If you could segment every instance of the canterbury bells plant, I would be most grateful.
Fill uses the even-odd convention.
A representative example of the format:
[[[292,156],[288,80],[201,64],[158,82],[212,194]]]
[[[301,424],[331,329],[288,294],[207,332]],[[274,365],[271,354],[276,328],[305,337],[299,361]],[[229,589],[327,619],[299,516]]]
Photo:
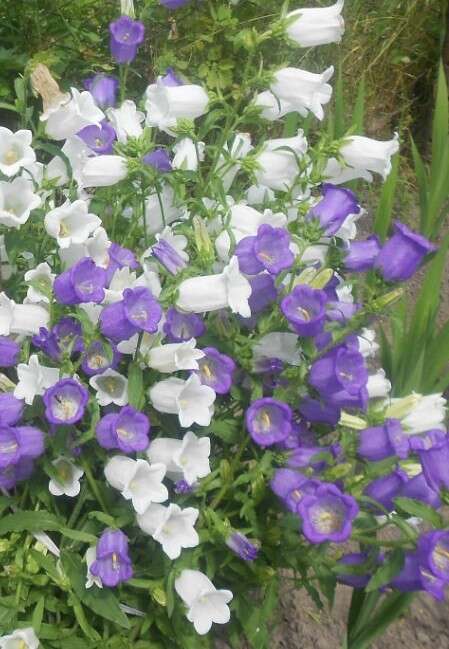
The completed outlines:
[[[437,249],[431,241],[398,220],[385,242],[374,235],[357,239],[357,221],[365,213],[347,180],[386,180],[399,145],[396,134],[386,143],[350,134],[336,142],[319,130],[332,94],[333,66],[311,71],[286,65],[286,54],[297,60],[297,48],[340,42],[344,33],[343,0],[328,7],[283,9],[278,16],[262,16],[267,31],[257,31],[258,21],[241,19],[249,3],[223,2],[217,14],[207,2],[160,0],[140,11],[139,2],[122,1],[122,13],[109,26],[111,58],[119,66],[116,75],[94,74],[79,87],[60,88],[44,64],[36,65],[30,81],[44,102],[41,116],[17,130],[0,126],[0,389],[1,585],[0,648],[97,648],[212,649],[217,631],[236,648],[244,637],[254,649],[270,648],[269,630],[282,579],[294,576],[296,587],[306,587],[315,602],[331,598],[337,581],[374,592],[378,601],[403,602],[404,592],[424,590],[440,600],[449,581],[449,535],[438,509],[447,501],[449,448],[443,395],[397,395],[377,358],[376,321],[402,296],[403,285]],[[177,68],[157,69],[147,88],[132,92],[126,82],[135,57],[152,56],[151,11],[162,24],[182,31],[184,17],[198,17],[198,25],[224,24],[237,61],[229,92],[181,60]],[[283,60],[271,68],[270,55],[282,46]]]

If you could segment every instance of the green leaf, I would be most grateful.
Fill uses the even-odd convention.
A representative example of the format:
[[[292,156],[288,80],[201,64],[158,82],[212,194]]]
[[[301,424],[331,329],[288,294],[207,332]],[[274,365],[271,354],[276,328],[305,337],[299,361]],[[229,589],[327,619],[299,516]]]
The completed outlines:
[[[382,604],[377,610],[375,615],[372,615],[356,636],[350,639],[347,646],[348,649],[368,649],[376,638],[380,637],[392,623],[400,617],[409,607],[415,595],[408,593],[404,594],[398,593],[394,593],[388,596]]]
[[[32,619],[32,626],[37,635],[39,635],[42,622],[45,602],[45,596],[42,595],[37,602],[33,612]]]
[[[43,531],[60,531],[62,526],[55,516],[45,511],[22,511],[6,516],[0,520],[0,537],[10,532],[19,532],[26,531],[30,532]]]
[[[448,90],[444,66],[442,61],[440,61],[437,86],[437,92],[432,130],[432,154],[431,177],[434,177],[441,166],[444,154],[448,144],[449,118],[449,109]]]
[[[401,549],[395,549],[373,575],[366,587],[367,592],[375,591],[390,582],[401,570],[404,564],[404,551]]]
[[[128,370],[128,386],[129,404],[137,409],[141,409],[143,407],[145,400],[143,388],[143,373],[141,368],[138,363],[131,363]]]
[[[413,499],[402,497],[398,497],[393,500],[399,508],[411,516],[414,516],[422,519],[428,522],[438,529],[444,527],[444,522],[439,513],[432,508],[419,501]]]
[[[392,161],[392,169],[387,179],[382,188],[380,199],[376,212],[374,222],[374,231],[383,241],[386,237],[391,223],[399,173],[400,161],[400,155],[395,155]]]

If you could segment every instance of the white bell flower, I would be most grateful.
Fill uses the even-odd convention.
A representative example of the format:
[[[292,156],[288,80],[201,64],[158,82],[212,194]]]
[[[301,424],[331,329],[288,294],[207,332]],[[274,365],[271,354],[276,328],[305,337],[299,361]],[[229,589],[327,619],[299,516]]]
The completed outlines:
[[[140,342],[140,353],[145,357],[154,345],[159,344],[161,337],[159,333],[155,334],[149,334],[148,332],[144,332]],[[122,341],[118,343],[117,348],[120,353],[130,355],[134,355],[137,349],[140,335],[136,334],[128,340]]]
[[[353,136],[346,138],[339,152],[345,164],[342,164],[332,157],[328,162],[324,174],[328,181],[334,184],[342,184],[354,179],[361,178],[369,182],[373,181],[373,173],[378,173],[385,181],[392,169],[391,157],[399,151],[398,133],[390,141],[382,141],[360,136]]]
[[[229,156],[220,155],[217,165],[216,170],[217,175],[220,176],[225,192],[229,190],[241,166],[239,161],[247,156],[247,155],[253,148],[250,134],[246,133],[236,133],[230,149],[229,151],[226,143],[224,147]]]
[[[359,336],[357,336],[359,352],[366,358],[375,356],[379,348],[379,344],[375,341],[376,335],[375,331],[371,329],[363,328],[361,331]]]
[[[81,176],[81,180],[84,187],[99,187],[115,185],[126,177],[128,172],[127,167],[127,159],[118,155],[99,155],[89,158],[86,162],[82,170]]]
[[[55,468],[58,478],[52,478],[49,483],[49,490],[52,495],[57,496],[65,495],[69,497],[76,497],[80,492],[80,478],[84,475],[84,471],[77,466],[70,460],[61,456],[52,462],[52,464]]]
[[[375,374],[369,375],[367,385],[366,387],[368,392],[369,399],[378,398],[386,398],[389,394],[391,390],[391,383],[386,377],[385,371],[383,369],[379,369]]]
[[[99,405],[104,406],[112,404],[123,406],[128,403],[128,379],[123,376],[115,370],[109,368],[100,375],[95,375],[89,380],[89,384],[96,390],[96,398]]]
[[[106,113],[110,121],[116,132],[118,141],[122,143],[127,143],[128,137],[137,138],[143,134],[143,129],[141,124],[145,118],[145,116],[142,112],[137,110],[134,101],[130,100],[125,100],[119,108],[108,108]]]
[[[149,367],[164,373],[171,373],[180,370],[197,370],[199,367],[197,361],[205,355],[202,351],[196,348],[196,340],[192,337],[190,340],[179,343],[171,343],[151,348],[146,356]]]
[[[75,88],[71,88],[71,99],[66,104],[60,105],[58,109],[46,115],[41,115],[40,120],[46,122],[46,132],[49,137],[56,140],[61,140],[66,139],[74,135],[87,125],[98,125],[105,117],[104,113],[97,106],[90,92],[86,91],[80,92]]]
[[[87,567],[85,588],[88,589],[95,585],[99,588],[103,588],[102,579],[98,576],[94,576],[90,571],[90,567],[96,560],[96,546],[92,546],[87,549],[85,555],[85,559]]]
[[[36,159],[35,153],[31,146],[32,138],[32,132],[29,130],[20,130],[14,133],[10,129],[0,126],[0,172],[6,176],[11,177],[18,173],[21,168],[34,163]]]
[[[30,302],[37,303],[42,302],[49,303],[49,298],[46,293],[51,292],[54,280],[56,276],[51,270],[50,266],[46,262],[42,262],[35,268],[28,271],[24,274],[24,278],[25,282],[34,283],[28,287],[27,298]]]
[[[149,396],[154,408],[160,412],[178,415],[181,426],[186,428],[195,423],[201,426],[209,426],[214,410],[213,405],[216,395],[213,389],[206,385],[202,385],[197,375],[193,373],[186,381],[173,377],[159,382],[153,385],[149,390]]]
[[[276,358],[288,364],[299,366],[301,362],[301,357],[298,345],[299,338],[296,334],[287,332],[272,332],[260,338],[253,347],[253,357],[254,361],[265,359]]]
[[[167,500],[168,496],[168,490],[162,482],[165,476],[166,470],[166,466],[160,463],[150,464],[145,460],[139,459],[137,460],[124,456],[117,455],[110,459],[106,465],[104,470],[107,481],[113,487],[121,492],[123,497],[127,500],[131,500],[133,507],[138,514],[143,514],[151,503],[161,503]]]
[[[176,86],[165,86],[160,76],[156,83],[149,85],[146,90],[146,101],[145,106],[147,113],[146,122],[147,126],[156,127],[172,135],[178,119],[186,119],[193,120],[206,113],[209,100],[207,93],[201,86],[188,84]]]
[[[101,219],[88,211],[89,208],[87,202],[83,200],[77,200],[72,203],[67,199],[64,204],[52,210],[46,214],[44,221],[46,231],[51,237],[55,238],[60,248],[67,248],[73,244],[82,244],[86,242],[90,234],[94,232],[101,224]]]
[[[175,153],[172,163],[172,168],[188,171],[196,171],[200,162],[204,160],[204,152],[205,146],[204,142],[197,142],[197,149],[194,142],[189,138],[183,138],[173,146],[173,150]]]
[[[19,363],[17,369],[18,383],[14,391],[14,396],[18,399],[24,399],[25,403],[29,405],[33,403],[34,397],[38,395],[43,395],[46,390],[57,383],[60,377],[60,369],[40,365],[39,359],[36,354],[32,354],[29,358],[28,363]]]
[[[301,159],[307,151],[308,144],[302,130],[299,130],[297,135],[293,137],[268,140],[265,142],[263,150],[256,157],[259,167],[255,172],[256,179],[258,184],[266,186],[274,190],[278,190],[285,191],[291,188],[299,172],[297,158]]]
[[[50,319],[48,311],[42,306],[35,304],[18,304],[6,296],[5,292],[0,292],[0,335],[20,334],[31,335],[38,334],[41,327],[46,327],[49,323]]]
[[[106,269],[110,262],[108,251],[111,244],[106,231],[103,227],[98,227],[82,244],[74,243],[68,247],[59,249],[59,256],[65,267],[69,268],[84,257],[88,257],[92,258],[96,265]]]
[[[437,393],[428,395],[423,395],[413,392],[412,394],[402,398],[394,398],[389,400],[385,416],[400,419],[405,433],[411,435],[422,433],[432,429],[437,429],[446,430],[445,424],[447,409],[447,401],[441,393]]]
[[[192,431],[188,431],[182,440],[170,438],[158,438],[152,441],[146,452],[151,462],[156,462],[164,464],[167,469],[167,477],[175,481],[179,480],[182,478],[190,485],[194,484],[198,479],[205,477],[211,473],[209,460],[211,447],[209,437],[202,437],[198,438]]]
[[[164,227],[175,221],[180,219],[183,215],[183,209],[175,204],[175,196],[174,191],[170,185],[164,184],[160,193],[160,202],[157,193],[150,194],[146,200],[145,204],[146,218],[146,227],[149,234],[154,234],[162,231]]]
[[[70,163],[73,177],[80,186],[82,183],[82,170],[88,158],[92,156],[93,152],[88,146],[80,137],[74,135],[66,139],[61,151],[66,155]],[[60,156],[55,156],[48,164],[45,169],[45,174],[48,179],[56,180],[57,187],[62,186],[69,182],[68,170],[64,161]]]
[[[23,629],[15,629],[12,634],[6,635],[0,637],[0,649],[38,649],[39,645],[39,640],[34,631],[31,627]]]
[[[3,280],[9,280],[13,273],[13,269],[10,262],[6,248],[4,235],[0,235],[0,266],[1,276]]]
[[[208,577],[199,571],[195,570],[184,569],[175,581],[175,589],[177,593],[184,602],[187,608],[187,619],[192,622],[196,631],[200,635],[204,635],[210,631],[213,623],[226,624],[230,619],[230,611],[228,604],[233,598],[232,592],[228,590],[217,590]]]
[[[251,285],[245,276],[240,272],[237,257],[233,256],[226,267],[219,274],[193,277],[183,281],[178,288],[178,295],[176,306],[180,309],[187,312],[201,313],[218,310],[229,307],[233,313],[237,313],[243,317],[250,317],[251,312],[248,300],[251,295]]]
[[[289,22],[286,31],[290,39],[296,43],[301,47],[309,47],[333,43],[341,41],[345,27],[344,20],[341,14],[344,4],[344,0],[338,0],[335,4],[328,7],[318,8],[302,8],[292,11],[287,14],[286,18]]]
[[[122,300],[123,292],[125,289],[134,287],[137,279],[135,272],[131,271],[128,266],[125,266],[116,270],[113,275],[108,288],[105,291],[105,297],[103,303],[106,304],[110,304]]]
[[[28,221],[32,210],[40,206],[42,201],[40,197],[34,193],[32,181],[23,177],[19,177],[10,182],[0,182],[0,224],[8,227],[19,228]]]
[[[139,526],[142,531],[151,536],[162,545],[162,549],[169,558],[173,560],[179,557],[183,548],[191,548],[196,547],[199,543],[199,537],[194,527],[199,514],[199,510],[191,507],[181,509],[178,505],[170,503],[167,507],[157,504],[152,504],[147,508],[143,514],[137,516],[137,521]]]

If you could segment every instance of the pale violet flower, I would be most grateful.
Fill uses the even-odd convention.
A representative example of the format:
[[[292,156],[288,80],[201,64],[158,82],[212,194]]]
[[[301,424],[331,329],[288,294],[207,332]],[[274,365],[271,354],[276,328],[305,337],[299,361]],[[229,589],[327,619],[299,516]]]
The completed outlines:
[[[335,4],[328,7],[301,8],[290,12],[286,17],[288,24],[286,31],[290,39],[296,43],[301,47],[308,47],[315,46],[337,42],[340,42],[344,33],[344,20],[341,14],[345,0],[338,0]]]
[[[178,288],[177,307],[185,312],[201,313],[218,310],[228,307],[234,312],[246,318],[251,316],[251,312],[248,300],[251,295],[251,286],[248,280],[240,271],[237,257],[233,256],[220,274],[191,277],[183,281]]]
[[[386,377],[385,371],[383,369],[379,369],[375,374],[369,375],[367,384],[366,388],[367,388],[369,398],[386,398],[389,394],[391,390],[391,383]]]
[[[34,163],[36,159],[35,153],[31,146],[32,140],[32,132],[29,130],[20,130],[14,133],[10,129],[0,126],[0,172],[6,176],[11,177],[17,174],[21,168]]]
[[[217,590],[213,584],[206,575],[196,570],[184,569],[175,581],[175,590],[187,607],[187,619],[192,622],[196,631],[200,635],[204,635],[210,631],[213,623],[226,624],[230,619],[230,611],[228,604],[233,598],[232,592],[228,590]]]
[[[54,385],[59,381],[61,371],[57,368],[48,367],[40,365],[37,354],[32,354],[29,358],[28,363],[20,363],[17,368],[18,383],[14,391],[14,396],[19,399],[23,399],[28,405],[32,404],[35,396],[39,395],[43,395],[46,389]]]
[[[209,460],[211,447],[209,437],[197,437],[192,431],[188,431],[181,440],[170,438],[158,438],[152,441],[146,453],[151,462],[156,462],[164,464],[167,470],[167,477],[173,480],[178,480],[182,478],[190,485],[194,484],[198,479],[205,477],[211,473]]]
[[[99,405],[104,406],[112,404],[123,406],[128,403],[128,380],[118,372],[109,368],[100,375],[95,375],[89,380],[89,384],[96,390],[96,398]]]
[[[428,395],[423,395],[413,392],[409,396],[401,398],[394,398],[389,400],[385,415],[387,417],[400,419],[405,433],[411,435],[422,433],[432,429],[437,429],[446,430],[445,425],[447,406],[447,402],[441,393],[437,393]]]
[[[25,282],[30,283],[27,293],[27,298],[30,302],[37,303],[41,302],[48,303],[50,301],[47,293],[51,292],[54,280],[56,276],[51,270],[50,266],[45,262],[41,263],[33,269],[26,272],[24,276]]]
[[[178,505],[170,503],[168,507],[158,504],[152,504],[146,509],[144,513],[137,516],[137,521],[139,526],[142,531],[151,536],[162,545],[162,549],[169,558],[173,560],[179,557],[183,548],[191,548],[196,547],[199,543],[199,537],[194,527],[199,514],[199,510],[191,507],[181,509]]]
[[[47,327],[49,323],[50,317],[48,311],[42,306],[35,304],[18,304],[9,298],[3,291],[0,295],[0,335],[20,334],[31,335],[38,334],[41,327]]]
[[[127,159],[118,155],[100,155],[88,158],[81,172],[82,183],[84,187],[96,187],[111,186],[118,183],[127,176]]]
[[[149,390],[149,396],[154,408],[160,412],[178,415],[181,426],[186,428],[195,423],[201,426],[209,426],[214,410],[213,406],[216,396],[214,390],[208,386],[202,384],[196,374],[192,374],[186,381],[178,378],[173,377],[156,383]]]
[[[255,171],[257,183],[275,190],[287,191],[291,189],[299,172],[297,159],[301,159],[307,151],[308,144],[302,130],[299,130],[297,135],[293,137],[276,139],[266,141],[262,150],[256,157],[258,167]]]
[[[56,140],[62,140],[70,137],[74,135],[87,125],[98,125],[105,118],[104,114],[96,105],[91,93],[87,91],[80,92],[75,88],[71,88],[71,100],[61,106],[56,110],[47,115],[45,114],[41,115],[40,120],[46,122],[46,132],[49,137]]]
[[[154,236],[158,242],[163,241],[167,243],[173,248],[183,261],[188,262],[189,260],[189,255],[185,250],[187,246],[188,242],[187,238],[183,235],[175,234],[170,226],[167,226],[159,233]],[[152,248],[150,247],[142,254],[141,261],[142,264],[152,256]]]
[[[85,588],[88,589],[95,585],[99,588],[104,588],[100,577],[92,575],[90,571],[90,567],[96,560],[96,547],[92,546],[87,549],[85,555],[85,559],[87,567]]]
[[[77,466],[70,460],[64,457],[60,457],[52,462],[54,468],[58,478],[52,478],[49,483],[49,490],[52,495],[56,496],[60,496],[64,495],[70,497],[74,497],[80,494],[80,478],[84,475],[84,471]]]
[[[301,357],[298,345],[299,339],[296,334],[287,332],[272,332],[260,338],[253,347],[253,358],[255,362],[264,359],[279,359],[285,363],[297,366],[301,365]]]
[[[11,182],[0,182],[0,224],[8,227],[19,228],[28,221],[32,210],[33,210],[41,205],[41,199],[33,190],[33,186],[32,181],[22,177],[18,177]]]
[[[173,188],[169,184],[164,184],[158,196],[156,192],[149,195],[145,202],[146,220],[146,226],[149,234],[154,234],[163,230],[165,226],[182,217],[183,211],[175,202],[175,196]]]
[[[171,373],[180,370],[197,370],[199,366],[197,361],[204,356],[204,352],[196,348],[196,340],[193,338],[188,341],[177,343],[171,343],[151,348],[146,356],[149,367],[164,373]]]
[[[141,124],[145,118],[144,114],[136,109],[135,103],[131,100],[125,100],[119,108],[111,108],[107,109],[106,113],[116,132],[118,141],[122,143],[125,143],[129,137],[138,138],[144,132]]]
[[[204,142],[198,142],[196,146],[194,142],[189,138],[184,138],[175,144],[173,148],[175,155],[172,161],[172,167],[175,169],[179,169],[187,171],[196,171],[200,162],[204,160],[204,152],[205,146]]]
[[[149,85],[146,90],[146,101],[145,106],[147,113],[146,122],[147,126],[156,127],[170,134],[174,134],[172,130],[176,125],[178,119],[186,119],[193,120],[206,113],[209,100],[207,93],[201,86],[188,84],[176,86],[168,86],[163,83],[162,78],[158,78],[157,83]]]
[[[392,168],[391,157],[399,151],[398,133],[390,141],[380,141],[360,136],[352,136],[345,139],[339,153],[343,160],[343,164],[332,158],[328,161],[324,174],[328,181],[334,184],[341,184],[360,177],[372,183],[374,173],[379,174],[385,180],[388,176]]]
[[[85,243],[91,233],[92,233],[101,225],[101,221],[99,217],[89,212],[88,204],[83,200],[77,200],[72,203],[67,199],[64,204],[52,210],[46,214],[44,221],[45,228],[47,232],[51,237],[55,238],[60,248],[67,248],[73,244],[81,244]]]
[[[138,514],[143,514],[151,503],[161,503],[167,500],[168,496],[168,490],[162,482],[165,476],[166,468],[164,464],[160,463],[155,463],[150,465],[147,461],[142,459],[134,460],[129,457],[117,455],[110,459],[106,465],[105,470],[105,475],[107,480],[110,485],[119,491],[126,500],[131,500],[133,507]]]
[[[16,629],[11,634],[0,637],[0,649],[38,649],[39,645],[39,640],[34,631],[31,627],[23,629]]]

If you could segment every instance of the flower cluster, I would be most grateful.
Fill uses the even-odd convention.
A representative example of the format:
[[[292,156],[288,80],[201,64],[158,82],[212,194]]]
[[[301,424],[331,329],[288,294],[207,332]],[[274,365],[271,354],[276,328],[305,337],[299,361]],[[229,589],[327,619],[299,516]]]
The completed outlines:
[[[437,246],[398,221],[389,238],[357,240],[357,221],[364,213],[354,192],[341,185],[355,179],[387,178],[398,146],[397,135],[386,143],[354,135],[332,143],[323,138],[313,145],[301,130],[280,138],[277,122],[290,112],[321,119],[332,95],[332,67],[318,74],[288,66],[256,80],[242,103],[229,102],[171,68],[156,78],[136,101],[126,97],[125,72],[144,42],[145,24],[125,14],[110,24],[111,57],[121,66],[120,80],[103,74],[85,80],[84,91],[55,92],[54,84],[37,84],[44,103],[39,132],[62,146],[57,156],[38,161],[32,131],[0,128],[0,221],[9,255],[7,290],[0,295],[0,482],[6,506],[32,516],[10,530],[34,532],[39,544],[34,552],[50,575],[49,621],[56,592],[70,592],[61,623],[61,638],[74,624],[92,641],[100,640],[101,617],[126,629],[133,615],[145,620],[132,634],[185,635],[184,615],[202,636],[215,624],[235,623],[245,630],[247,590],[272,588],[278,568],[293,568],[307,579],[335,579],[362,588],[384,563],[383,589],[425,590],[440,598],[449,579],[449,539],[445,530],[422,531],[407,520],[413,512],[436,521],[448,484],[449,439],[445,427],[445,399],[440,395],[396,396],[376,357],[374,319],[401,295],[399,283],[411,277]],[[343,0],[328,8],[300,9],[279,17],[268,38],[281,34],[291,47],[306,47],[341,41]],[[367,536],[391,525],[404,532],[402,564],[382,549],[381,537],[367,548]],[[38,647],[33,630],[21,629],[0,638],[0,646]],[[361,553],[342,556],[327,547],[351,539],[361,544]],[[22,259],[8,249],[12,229],[23,242]],[[187,0],[159,0],[170,11],[190,4]],[[33,78],[49,74],[40,63]],[[91,608],[92,622],[87,622],[82,605]],[[45,531],[60,539],[59,548]],[[33,516],[46,510],[41,523]],[[390,560],[397,570],[384,571]]]

